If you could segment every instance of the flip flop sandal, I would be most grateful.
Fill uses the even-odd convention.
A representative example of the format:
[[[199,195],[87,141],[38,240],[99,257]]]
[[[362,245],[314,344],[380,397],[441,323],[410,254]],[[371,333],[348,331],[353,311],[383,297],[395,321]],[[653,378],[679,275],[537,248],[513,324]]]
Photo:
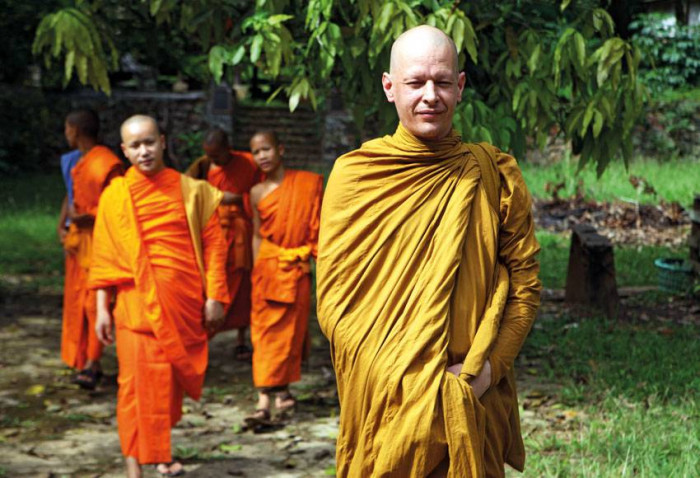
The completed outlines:
[[[269,426],[273,424],[271,420],[271,415],[269,410],[263,409],[256,409],[254,413],[244,418],[245,424],[250,427],[259,426]]]
[[[82,388],[88,390],[94,390],[102,379],[103,375],[101,370],[96,371],[88,368],[83,370],[78,373],[74,379],[74,383],[78,384]]]
[[[181,476],[185,474],[185,470],[181,463],[176,461],[172,461],[169,463],[162,463],[155,465],[156,471],[163,477],[169,477],[167,478]],[[166,472],[161,471],[159,467],[164,466],[169,470],[170,466],[175,465],[173,464],[179,463],[181,467],[178,471],[164,471]]]

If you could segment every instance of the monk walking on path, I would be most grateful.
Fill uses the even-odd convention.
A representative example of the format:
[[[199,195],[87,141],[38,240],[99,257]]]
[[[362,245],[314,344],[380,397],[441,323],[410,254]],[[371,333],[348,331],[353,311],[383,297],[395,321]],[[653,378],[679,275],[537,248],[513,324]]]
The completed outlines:
[[[165,142],[154,119],[147,116],[135,116],[128,119],[121,127],[122,149],[132,165],[123,178],[113,181],[101,199],[95,229],[95,247],[90,274],[90,287],[97,290],[97,335],[106,344],[113,343],[116,325],[117,356],[119,364],[117,418],[122,452],[125,457],[128,478],[141,477],[141,464],[154,463],[161,474],[172,477],[183,472],[182,464],[171,460],[171,429],[181,418],[184,392],[194,399],[200,398],[208,358],[207,330],[214,331],[223,321],[224,305],[229,302],[225,272],[226,244],[216,211],[223,194],[205,182],[192,179],[166,167],[163,161]]]
[[[266,176],[266,180],[252,188],[251,193],[254,230],[253,249],[255,260],[252,276],[252,294],[251,338],[253,345],[253,380],[260,393],[255,413],[246,419],[248,423],[265,422],[270,419],[270,394],[276,393],[275,405],[278,411],[288,410],[296,404],[288,388],[289,384],[300,380],[301,363],[306,341],[311,294],[310,259],[316,257],[319,220],[323,183],[323,176],[304,171],[286,169],[281,162],[284,147],[273,132],[259,132],[250,139],[250,146],[255,160]]]
[[[318,264],[318,315],[322,330],[330,341],[341,407],[337,454],[337,477],[504,477],[504,462],[522,471],[524,458],[513,369],[514,361],[532,325],[539,302],[540,283],[530,197],[515,159],[487,144],[464,144],[451,123],[465,83],[465,74],[458,71],[458,55],[452,39],[436,28],[421,25],[402,34],[392,46],[390,71],[381,78],[387,99],[395,105],[400,122],[395,134],[370,141],[337,160],[327,186],[321,222]]]
[[[83,156],[70,171],[72,182],[72,204],[66,202],[70,226],[62,241],[66,252],[61,357],[67,365],[80,371],[74,380],[83,388],[94,389],[100,380],[102,373],[100,365],[102,346],[95,334],[95,322],[96,316],[94,292],[89,290],[87,285],[93,242],[93,226],[100,196],[111,180],[123,174],[123,164],[109,148],[98,144],[99,128],[99,119],[96,113],[90,110],[77,110],[68,115],[65,122],[65,136],[70,147],[78,149]]]
[[[251,296],[252,242],[252,221],[244,206],[252,187],[260,181],[262,176],[250,153],[231,149],[225,132],[220,129],[214,129],[207,134],[203,145],[206,155],[196,160],[186,172],[189,176],[205,180],[224,193],[224,199],[218,210],[220,221],[226,238],[228,250],[227,267],[227,277],[231,304],[226,313],[226,319],[220,331],[238,329],[238,341],[235,351],[236,359],[249,361],[252,353],[246,342],[246,330],[250,323]]]

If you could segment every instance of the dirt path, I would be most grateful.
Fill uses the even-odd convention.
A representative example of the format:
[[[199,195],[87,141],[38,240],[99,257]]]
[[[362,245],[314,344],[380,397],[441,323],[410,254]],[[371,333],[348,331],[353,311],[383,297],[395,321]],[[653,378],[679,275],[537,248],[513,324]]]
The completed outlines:
[[[53,295],[20,295],[6,298],[0,312],[0,477],[111,477],[124,476],[115,419],[116,381],[116,364],[113,346],[107,349],[104,364],[108,377],[96,391],[87,394],[70,383],[70,371],[60,362],[60,297]],[[297,412],[279,428],[256,433],[241,428],[243,417],[253,409],[255,396],[251,381],[250,365],[235,361],[232,356],[234,334],[230,332],[217,336],[211,343],[211,363],[202,400],[198,403],[186,399],[183,419],[173,432],[175,454],[183,460],[190,477],[317,477],[333,475],[338,406],[326,343],[314,327],[311,361],[305,367],[302,381],[293,387],[300,403]],[[540,384],[535,374],[521,373],[520,392],[523,405],[523,432],[529,434],[552,428],[552,424],[566,422],[560,411],[547,408],[555,395],[556,387]],[[150,466],[144,476],[159,476]]]

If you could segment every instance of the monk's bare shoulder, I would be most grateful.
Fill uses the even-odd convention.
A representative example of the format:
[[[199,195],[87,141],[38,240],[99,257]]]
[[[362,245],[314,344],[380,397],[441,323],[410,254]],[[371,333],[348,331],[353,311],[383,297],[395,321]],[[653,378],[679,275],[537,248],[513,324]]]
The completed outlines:
[[[263,181],[253,186],[250,191],[250,199],[252,204],[256,206],[264,193],[265,189],[265,185],[266,181]]]

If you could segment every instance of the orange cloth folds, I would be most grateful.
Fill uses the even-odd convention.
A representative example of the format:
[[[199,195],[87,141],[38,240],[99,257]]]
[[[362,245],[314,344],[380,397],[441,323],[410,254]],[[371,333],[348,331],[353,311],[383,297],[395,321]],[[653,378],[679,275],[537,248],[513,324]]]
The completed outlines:
[[[87,360],[100,360],[103,348],[94,331],[96,317],[95,294],[87,289],[87,283],[92,252],[92,243],[93,227],[78,228],[75,223],[71,223],[64,244],[66,252],[62,331],[62,358],[68,366],[79,369],[83,369]],[[74,197],[74,207],[77,214],[86,214],[95,215],[102,192],[111,179],[122,174],[123,166],[120,160],[105,146],[95,146],[84,155],[72,170]]]
[[[386,476],[421,477],[443,470],[450,478],[502,476],[504,461],[521,470],[524,460],[512,364],[533,319],[539,299],[538,265],[535,257],[539,248],[533,235],[529,195],[513,157],[494,151],[500,181],[500,207],[494,208],[488,197],[499,197],[488,190],[479,163],[454,131],[448,137],[429,143],[418,140],[400,125],[394,135],[373,140],[336,161],[324,200],[320,234],[317,284],[318,316],[322,331],[330,341],[341,406],[340,428],[337,444],[337,476],[342,477]],[[494,386],[477,401],[466,379],[478,374],[489,357],[494,371]],[[448,365],[464,362],[460,378],[445,371]]]
[[[222,195],[206,183],[183,176],[169,168],[150,178],[131,168],[123,179],[117,180],[105,191],[96,222],[95,241],[89,284],[92,288],[116,287],[116,301],[113,313],[117,329],[117,352],[120,365],[118,407],[119,427],[123,453],[138,458],[140,463],[170,462],[170,427],[179,421],[183,392],[195,399],[200,398],[207,362],[207,337],[203,325],[204,296],[227,303],[228,297],[225,274],[225,241],[215,212]]]
[[[227,278],[231,303],[227,310],[226,320],[220,331],[249,326],[251,303],[251,282],[250,273],[252,266],[252,225],[251,216],[243,204],[219,205],[218,214],[228,247],[227,268]],[[187,175],[200,179],[205,179],[219,190],[241,195],[245,204],[249,196],[250,189],[260,181],[262,175],[249,152],[230,150],[231,161],[223,166],[216,165],[206,156],[199,158],[188,168]]]
[[[301,362],[307,333],[311,285],[308,260],[316,254],[323,179],[320,175],[303,171],[287,170],[280,186],[262,199],[257,206],[261,219],[260,234],[263,239],[252,275],[253,285],[251,327],[251,340],[253,344],[253,377],[256,387],[285,386],[300,379]]]

